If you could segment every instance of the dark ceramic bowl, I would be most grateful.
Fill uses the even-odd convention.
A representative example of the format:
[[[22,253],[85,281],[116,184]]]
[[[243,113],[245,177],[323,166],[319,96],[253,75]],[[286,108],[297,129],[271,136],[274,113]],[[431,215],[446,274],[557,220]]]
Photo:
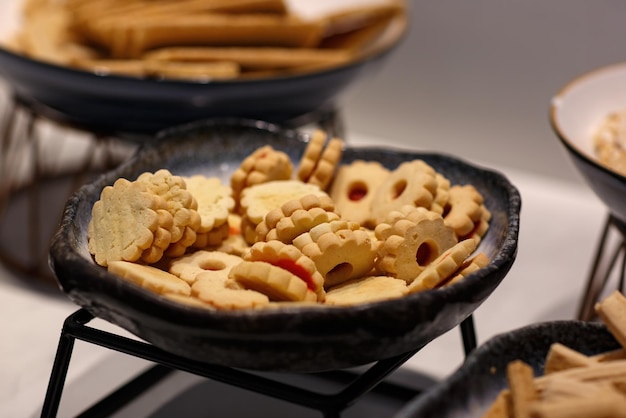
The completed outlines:
[[[519,359],[533,367],[536,376],[543,374],[544,360],[552,343],[559,342],[586,355],[592,355],[616,349],[620,346],[603,324],[580,321],[554,321],[532,325],[495,336],[471,353],[462,366],[447,379],[416,398],[404,407],[394,418],[480,418],[496,398],[499,392],[507,386],[506,375],[506,367],[509,362]]]
[[[626,222],[626,177],[601,164],[594,154],[592,135],[609,113],[626,109],[626,64],[615,64],[585,74],[567,83],[551,101],[550,112],[551,126],[574,164],[590,187],[607,207],[611,214],[623,222]]]
[[[282,123],[296,119],[315,118],[315,113],[336,107],[347,91],[365,76],[375,72],[404,37],[407,29],[407,16],[399,16],[390,27],[358,60],[342,66],[315,72],[281,77],[205,82],[145,79],[114,75],[103,75],[40,61],[0,48],[0,77],[5,79],[18,99],[34,106],[37,111],[53,119],[98,132],[132,136],[139,141],[162,129],[200,119],[224,117],[239,117],[260,119]]]
[[[451,287],[411,295],[404,298],[349,307],[311,306],[261,310],[209,311],[176,304],[118,278],[95,264],[87,249],[87,228],[92,207],[104,186],[112,184],[119,177],[133,179],[141,172],[166,168],[179,175],[198,173],[219,177],[228,184],[231,174],[251,151],[266,144],[288,153],[296,164],[305,149],[307,134],[256,121],[228,120],[206,120],[165,131],[156,140],[145,144],[128,162],[78,190],[68,201],[59,230],[52,240],[50,252],[51,265],[62,289],[75,303],[167,351],[204,362],[259,370],[298,371],[316,371],[356,366],[414,351],[463,321],[491,294],[508,272],[516,256],[521,201],[518,191],[502,174],[475,166],[450,156],[379,148],[346,148],[343,161],[348,162],[358,159],[379,161],[389,168],[394,168],[404,161],[421,158],[450,179],[451,183],[472,183],[484,196],[486,205],[492,214],[490,227],[479,248],[491,258],[489,265]]]

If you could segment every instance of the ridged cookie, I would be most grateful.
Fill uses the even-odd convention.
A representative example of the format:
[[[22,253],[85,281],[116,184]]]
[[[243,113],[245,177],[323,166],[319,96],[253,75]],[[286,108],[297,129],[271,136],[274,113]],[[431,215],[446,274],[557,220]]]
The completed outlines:
[[[393,170],[377,191],[371,202],[371,214],[372,218],[376,224],[380,223],[385,217],[388,212],[398,209],[407,204],[418,207],[430,208],[437,190],[438,185],[435,170],[429,165],[421,160],[414,160],[401,163],[395,170]]]
[[[470,255],[477,247],[477,241],[472,239],[468,239],[458,243],[445,251],[425,268],[408,286],[409,293],[413,293],[431,289],[439,286],[444,283],[453,276],[455,272],[459,269]]]
[[[457,243],[456,237],[452,228],[446,226],[441,215],[424,208],[412,208],[404,206],[405,211],[395,211],[386,216],[390,223],[380,223],[375,230],[376,237],[383,243],[378,247],[378,255],[376,266],[379,273],[383,273],[410,283],[423,271],[426,266],[438,257],[445,251]]]
[[[325,299],[324,280],[318,271],[315,264],[310,258],[306,256],[295,246],[275,240],[255,243],[243,257],[247,261],[263,261],[287,270],[297,276],[306,283],[307,287],[317,295],[317,301],[322,303]]]
[[[100,199],[93,204],[92,215],[88,225],[88,249],[94,257],[97,264],[106,267],[109,262],[122,260],[129,261],[139,261],[144,253],[157,253],[159,259],[164,249],[168,247],[171,239],[170,229],[164,229],[162,225],[168,226],[173,222],[171,214],[167,210],[167,204],[165,200],[151,192],[146,185],[133,182],[126,179],[120,178],[113,185],[104,187],[100,195]]]
[[[356,160],[350,164],[340,166],[330,188],[329,194],[335,203],[336,208],[343,218],[352,221],[357,222],[363,226],[369,227],[373,227],[374,223],[371,214],[371,206],[375,193],[388,177],[391,172],[381,164],[374,161],[368,161]]]

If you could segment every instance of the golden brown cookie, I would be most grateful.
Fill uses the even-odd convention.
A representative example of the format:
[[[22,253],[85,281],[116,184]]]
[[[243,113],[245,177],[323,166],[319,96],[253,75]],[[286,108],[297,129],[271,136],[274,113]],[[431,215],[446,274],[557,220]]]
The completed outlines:
[[[276,180],[287,180],[291,178],[293,171],[293,165],[288,155],[281,151],[276,150],[270,146],[266,145],[256,150],[250,155],[243,160],[239,167],[235,170],[231,176],[230,183],[233,197],[236,203],[239,201],[242,191],[248,187]]]
[[[483,197],[477,189],[472,185],[455,185],[450,187],[448,202],[445,206],[443,216],[446,224],[453,228],[457,236],[460,240],[468,237],[477,231],[483,234],[487,231],[485,224],[490,219],[490,214],[484,205]]]
[[[156,252],[160,256],[170,243],[171,237],[169,230],[161,227],[172,222],[172,216],[167,210],[167,203],[163,198],[154,194],[144,185],[120,178],[113,185],[105,187],[102,191],[99,199],[92,207],[92,217],[88,225],[88,247],[97,264],[107,266],[109,262],[118,260],[135,261],[139,260],[144,252],[149,253]]]
[[[237,287],[227,287],[222,280],[209,275],[200,274],[191,287],[192,295],[204,303],[208,304],[218,309],[232,310],[239,309],[246,309],[262,307],[268,305],[270,301],[267,296],[256,291]]]
[[[312,302],[317,300],[317,296],[315,292],[309,289],[307,284],[299,277],[287,270],[263,261],[242,261],[241,263],[233,267],[230,271],[229,277],[234,280],[244,288],[257,291],[267,296],[272,301],[307,301]]]
[[[402,211],[393,211],[385,218],[391,223],[380,223],[375,230],[376,237],[383,243],[378,247],[378,257],[376,263],[377,271],[404,280],[409,284],[423,271],[425,267],[447,250],[456,244],[457,240],[453,230],[445,224],[441,215],[422,207],[413,208],[409,206],[404,206]]]
[[[306,183],[318,185],[321,190],[326,190],[331,182],[337,167],[343,155],[343,141],[337,138],[332,138],[326,145],[310,176],[304,180]]]
[[[174,275],[152,266],[149,266],[127,261],[111,261],[108,265],[108,271],[120,277],[146,289],[159,294],[173,293],[187,296],[191,294],[191,289],[188,283]]]
[[[445,251],[438,257],[424,268],[423,270],[408,286],[409,293],[413,293],[422,291],[432,289],[447,281],[463,264],[468,257],[477,247],[477,241],[472,239],[468,239],[458,243]]]
[[[317,239],[305,243],[299,250],[314,261],[317,268],[324,278],[325,287],[328,288],[352,279],[364,276],[370,273],[374,266],[376,251],[369,234],[365,230],[340,229],[321,234]]]
[[[482,268],[486,267],[489,263],[489,259],[486,254],[481,252],[470,258],[465,261],[460,267],[453,275],[450,279],[440,285],[443,286],[448,286],[458,282],[466,277],[470,274]]]
[[[408,292],[407,286],[405,281],[387,276],[367,276],[367,277],[355,279],[340,284],[329,289],[326,294],[326,304],[330,305],[347,306],[384,300],[397,298],[405,296]]]
[[[167,209],[172,215],[174,221],[171,231],[171,239],[170,246],[166,249],[165,254],[172,256],[176,256],[184,254],[185,250],[195,242],[196,236],[196,232],[199,228],[201,224],[201,218],[197,210],[197,202],[193,195],[186,188],[186,184],[183,177],[174,175],[169,171],[165,169],[161,169],[153,173],[147,171],[138,176],[136,182],[145,184],[153,193],[163,198],[167,204]]]
[[[197,201],[197,210],[201,219],[201,223],[197,233],[206,233],[226,223],[229,215],[235,206],[235,202],[232,196],[232,191],[230,187],[223,184],[218,177],[207,177],[203,175],[195,175],[188,177],[184,177],[187,188]]]
[[[413,160],[402,163],[394,170],[390,174],[385,181],[378,189],[371,202],[371,216],[376,224],[380,223],[390,211],[396,210],[407,204],[419,207],[430,208],[432,204],[438,185],[435,170],[425,162],[421,160]]]
[[[335,211],[334,203],[331,198],[325,195],[320,196],[311,194],[297,199],[293,199],[274,209],[267,213],[263,220],[256,228],[256,241],[271,240],[279,240],[285,243],[290,243],[299,235],[308,231],[317,225],[339,219],[340,217]]]
[[[261,242],[255,243],[243,257],[247,261],[263,261],[287,270],[298,277],[306,283],[307,287],[317,295],[317,301],[322,303],[325,299],[324,280],[318,271],[314,262],[293,245],[287,244],[277,240],[272,240],[265,242]]]
[[[307,184],[297,180],[278,180],[255,185],[244,189],[241,195],[241,200],[242,214],[248,217],[249,221],[253,224],[258,225],[271,210],[278,208],[288,201],[300,198],[307,195],[328,196],[325,192],[321,191],[318,186],[311,184]]]
[[[449,180],[444,176],[440,173],[436,173],[435,177],[436,177],[437,186],[433,200],[429,209],[442,215],[444,211],[449,199],[449,191],[451,184]]]
[[[374,227],[371,215],[371,206],[375,193],[388,177],[391,172],[381,164],[374,161],[367,161],[357,160],[347,165],[343,165],[339,167],[330,189],[329,194],[335,203],[337,209],[344,219],[357,222],[363,226]]]
[[[241,257],[224,253],[219,251],[213,251],[199,250],[194,252],[170,261],[168,269],[169,272],[191,284],[195,281],[198,275],[206,272],[205,276],[210,275],[224,281],[228,280],[228,273],[231,268],[242,261]]]
[[[306,182],[307,180],[313,173],[317,164],[321,157],[328,135],[327,133],[319,129],[315,129],[312,133],[309,139],[302,156],[298,164],[298,168],[296,174],[296,178],[301,181]]]

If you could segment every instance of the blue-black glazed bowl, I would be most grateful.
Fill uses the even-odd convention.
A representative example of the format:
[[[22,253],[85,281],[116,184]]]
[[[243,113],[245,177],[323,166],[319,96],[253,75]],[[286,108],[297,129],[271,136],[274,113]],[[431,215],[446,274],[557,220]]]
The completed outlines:
[[[392,169],[404,161],[422,158],[454,183],[471,183],[481,192],[492,215],[490,228],[478,247],[490,257],[490,264],[457,284],[445,288],[414,294],[403,298],[348,307],[302,306],[263,310],[211,311],[177,304],[116,277],[94,263],[87,247],[87,228],[93,203],[98,200],[102,189],[120,177],[134,179],[139,173],[165,168],[178,175],[202,174],[219,177],[228,184],[231,174],[251,151],[265,144],[287,152],[297,165],[310,134],[265,122],[249,120],[218,120],[212,119],[193,123],[164,131],[153,141],[146,143],[125,163],[79,189],[68,201],[58,230],[50,245],[50,263],[60,286],[70,299],[96,316],[109,321],[169,352],[207,363],[258,370],[287,371],[318,371],[353,367],[415,351],[462,322],[493,292],[513,265],[517,251],[521,199],[518,191],[502,173],[476,166],[452,156],[376,147],[360,148],[347,146],[342,161],[375,160]]]
[[[347,92],[368,76],[376,72],[404,38],[408,29],[408,16],[400,15],[393,20],[387,31],[356,60],[337,67],[299,74],[251,79],[199,81],[145,79],[119,75],[100,74],[36,60],[0,47],[0,77],[5,80],[16,99],[31,106],[38,112],[54,120],[99,133],[125,136],[139,141],[151,138],[159,130],[201,119],[227,117],[238,117],[259,119],[281,123],[292,122],[297,126],[301,119],[315,119],[317,113],[337,108]]]
[[[593,191],[606,206],[609,212],[623,223],[626,223],[626,177],[601,163],[595,155],[593,148],[593,134],[610,112],[626,110],[626,63],[619,63],[600,68],[584,74],[568,82],[552,99],[550,105],[550,125],[576,168]]]
[[[543,374],[545,358],[552,343],[558,342],[589,356],[620,348],[619,344],[603,324],[583,321],[564,320],[538,323],[494,336],[470,354],[461,367],[446,379],[411,401],[400,411],[396,414],[394,418],[480,418],[494,401],[501,390],[507,387],[506,367],[509,362],[519,359],[533,367],[535,376]]]

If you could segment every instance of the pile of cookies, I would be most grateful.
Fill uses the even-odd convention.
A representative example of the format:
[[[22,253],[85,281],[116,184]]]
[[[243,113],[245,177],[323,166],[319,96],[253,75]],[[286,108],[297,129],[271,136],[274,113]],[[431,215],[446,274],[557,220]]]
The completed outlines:
[[[520,360],[513,361],[507,365],[508,388],[502,391],[482,418],[615,418],[626,417],[626,298],[620,291],[615,291],[595,306],[597,314],[623,348],[589,357],[558,342],[552,344],[545,360],[543,375],[535,377],[531,366]]]
[[[593,140],[593,148],[595,154],[602,164],[622,175],[626,177],[626,109],[608,114],[594,133]]]
[[[297,164],[283,151],[267,145],[252,151],[230,176],[230,184],[224,184],[220,178],[197,175],[187,177],[175,175],[166,169],[143,173],[133,180],[121,178],[103,189],[99,199],[93,206],[88,229],[88,245],[95,262],[117,275],[171,299],[208,308],[225,309],[253,308],[293,303],[325,305],[350,305],[394,298],[452,284],[489,263],[487,256],[475,250],[489,227],[490,213],[477,189],[471,185],[455,185],[423,160],[406,161],[391,170],[374,161],[356,161],[342,164],[343,142],[318,130],[313,132]]]
[[[215,80],[268,77],[313,71],[343,65],[359,58],[366,49],[387,30],[392,21],[406,12],[403,0],[387,0],[367,5],[336,8],[319,16],[301,16],[284,0],[24,0],[22,25],[7,47],[32,58],[104,74],[110,73],[145,78],[200,80]]]

